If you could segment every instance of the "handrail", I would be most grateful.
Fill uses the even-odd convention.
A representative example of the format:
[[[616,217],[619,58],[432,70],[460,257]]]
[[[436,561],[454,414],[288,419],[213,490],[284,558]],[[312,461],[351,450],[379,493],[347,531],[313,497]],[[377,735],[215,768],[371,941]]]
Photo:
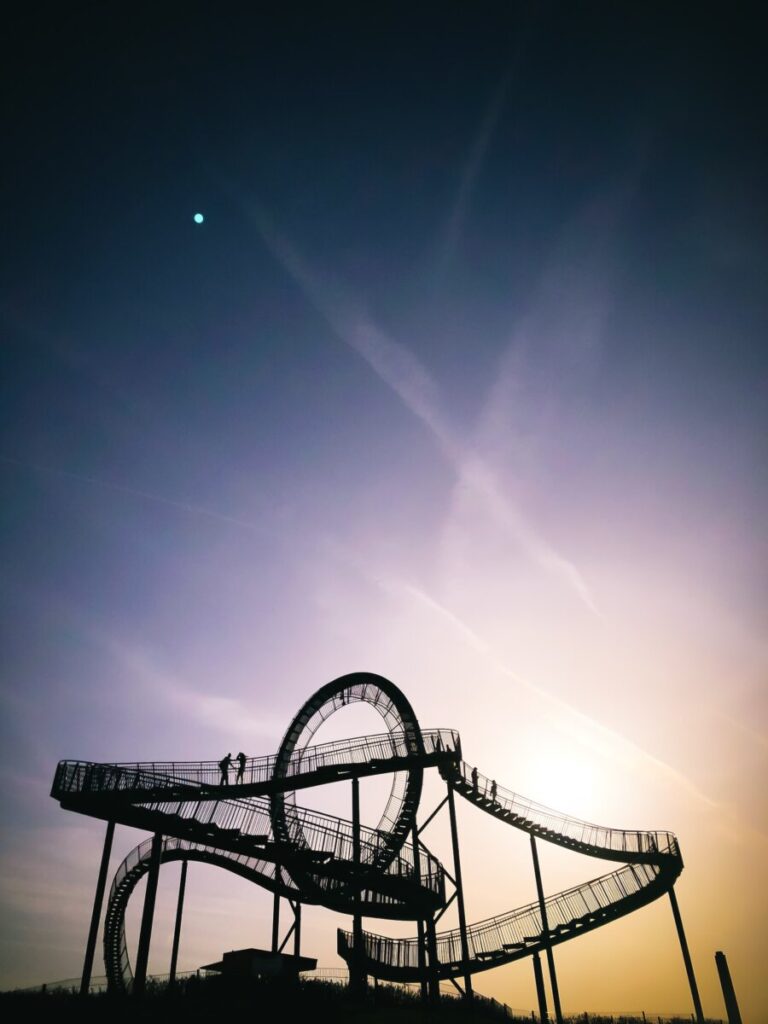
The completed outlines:
[[[408,745],[408,736],[403,730],[334,741],[302,748],[295,751],[284,774],[290,779],[330,768],[397,759],[419,760],[422,755],[415,755]],[[172,788],[176,784],[219,786],[222,775],[218,761],[178,762],[155,761],[151,762],[116,762],[100,763],[102,767],[117,768],[156,778],[156,787]],[[460,739],[457,730],[440,728],[422,731],[426,755],[443,754],[460,754]],[[246,758],[242,781],[244,785],[270,782],[273,778],[277,755]],[[96,763],[77,760],[62,760],[58,766],[75,764],[90,765]],[[237,780],[237,762],[233,759],[229,770]]]
[[[491,799],[493,780],[479,773],[473,778],[473,767],[463,761],[449,771],[451,779],[460,783],[456,791],[496,817],[503,817],[505,811],[521,821],[509,821],[518,827],[533,826],[540,832],[548,830],[556,836],[541,838],[567,839],[595,849],[615,851],[623,854],[666,855],[679,858],[679,847],[675,835],[669,831],[624,829],[601,826],[553,809],[517,794],[501,786],[496,786],[495,799]]]
[[[545,900],[549,932],[543,935],[540,905],[536,901],[470,925],[467,930],[470,961],[469,969],[473,972],[531,953],[549,943],[561,941],[608,919],[626,912],[655,898],[660,887],[666,888],[674,871],[665,871],[650,865],[627,865],[614,871],[551,896]],[[372,974],[379,967],[411,974],[419,969],[418,941],[414,938],[396,939],[364,931],[364,949]],[[463,969],[460,930],[456,928],[437,934],[437,957],[442,977]],[[339,929],[339,952],[343,955],[352,948],[352,933]]]
[[[263,797],[198,799],[192,794],[186,799],[142,798],[142,794],[154,791],[153,781],[157,776],[131,766],[124,768],[117,765],[80,762],[60,762],[54,786],[54,795],[67,797],[70,802],[79,795],[87,797],[97,793],[134,790],[137,800],[134,806],[146,814],[161,817],[158,828],[169,835],[198,826],[208,829],[213,837],[231,844],[238,841],[258,841],[259,846],[279,845],[272,831],[268,798]],[[334,863],[351,865],[353,860],[353,822],[335,816],[289,804],[287,814],[290,836],[301,835],[301,849],[311,849],[312,853],[328,855]],[[391,848],[388,834],[362,825],[360,831],[362,867],[376,861],[380,853]],[[444,892],[444,871],[439,861],[429,852],[423,852],[420,858],[419,885],[437,894]],[[415,867],[412,843],[402,843],[399,850],[390,860],[383,873],[387,876],[415,880]],[[299,851],[280,848],[272,856],[288,856]],[[206,838],[199,834],[199,842]]]

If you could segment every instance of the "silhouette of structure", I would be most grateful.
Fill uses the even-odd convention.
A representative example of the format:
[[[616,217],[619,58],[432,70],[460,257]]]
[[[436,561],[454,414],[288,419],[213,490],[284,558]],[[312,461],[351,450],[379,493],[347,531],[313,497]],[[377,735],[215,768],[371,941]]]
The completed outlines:
[[[742,1024],[742,1019],[726,958],[725,953],[718,950],[715,954],[716,965],[723,994],[728,1020],[728,1024]]]
[[[271,953],[278,959],[293,936],[293,959],[301,963],[301,907],[315,903],[352,916],[352,931],[338,929],[338,951],[349,967],[351,989],[364,989],[368,978],[419,983],[424,998],[437,998],[439,981],[449,979],[464,996],[471,999],[473,975],[516,960],[532,958],[541,1020],[548,1018],[540,953],[548,962],[556,1021],[562,1020],[553,948],[669,894],[698,1021],[704,1019],[673,886],[684,865],[674,834],[600,827],[539,805],[499,786],[463,761],[459,732],[448,729],[422,730],[405,695],[392,682],[372,673],[351,673],[321,687],[294,717],[276,755],[248,759],[238,786],[222,786],[219,762],[118,764],[63,761],[57,767],[51,794],[65,808],[108,821],[82,977],[83,992],[88,991],[115,822],[149,831],[153,836],[132,850],[117,869],[107,901],[103,937],[106,972],[111,990],[142,992],[145,984],[159,866],[178,859],[183,865],[177,910],[171,975],[175,976],[188,862],[211,863],[265,887],[274,894]],[[455,803],[458,794],[502,823],[529,834],[538,900],[474,924],[467,924]],[[545,897],[537,853],[538,840],[623,865],[617,869],[562,892]],[[310,743],[319,726],[340,708],[358,702],[369,704],[382,716],[386,732],[316,745]],[[300,807],[297,791],[332,782],[348,782],[352,791],[352,821]],[[360,824],[359,779],[382,774],[392,775],[392,788],[382,816],[375,829]],[[452,871],[448,871],[423,843],[422,832],[447,805],[452,839]],[[125,912],[132,892],[145,873],[148,877],[134,973],[126,945]],[[446,785],[446,796],[430,814],[417,825],[424,771],[436,767]],[[414,921],[416,937],[397,939],[363,930],[363,917]],[[459,928],[437,932],[438,920],[455,901]],[[280,942],[281,899],[287,900],[294,920]]]

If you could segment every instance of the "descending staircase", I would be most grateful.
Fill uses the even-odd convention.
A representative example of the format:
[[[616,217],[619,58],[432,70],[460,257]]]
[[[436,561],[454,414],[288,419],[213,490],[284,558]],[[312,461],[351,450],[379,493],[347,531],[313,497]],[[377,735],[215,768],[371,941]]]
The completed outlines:
[[[544,807],[500,787],[459,759],[439,769],[455,791],[485,812],[537,838],[596,858],[626,862],[621,868],[545,899],[547,929],[545,933],[538,901],[467,927],[468,962],[463,962],[460,929],[437,933],[437,974],[442,980],[466,973],[475,973],[527,956],[601,926],[656,899],[672,887],[683,866],[676,837],[670,832],[607,829]],[[367,932],[363,934],[365,972],[384,980],[421,981],[424,970],[419,964],[419,946],[417,938],[398,939]],[[354,956],[352,932],[338,929],[338,953],[349,962]]]
[[[455,791],[487,813],[504,822],[544,840],[586,854],[608,860],[630,861],[634,863],[657,864],[666,857],[679,860],[680,854],[676,838],[672,833],[665,831],[645,831],[608,828],[592,824],[543,806],[500,787],[496,788],[495,799],[491,795],[494,782],[462,761],[442,768],[440,773],[453,784]]]

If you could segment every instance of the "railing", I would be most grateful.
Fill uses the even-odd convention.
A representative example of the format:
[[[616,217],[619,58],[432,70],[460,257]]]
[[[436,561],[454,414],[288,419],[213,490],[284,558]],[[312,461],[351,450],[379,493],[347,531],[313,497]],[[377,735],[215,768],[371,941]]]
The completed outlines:
[[[263,846],[277,841],[272,832],[268,798],[163,800],[157,798],[141,800],[141,795],[155,792],[153,781],[157,776],[138,766],[107,765],[78,762],[60,762],[54,784],[55,795],[89,794],[131,789],[137,797],[136,805],[145,813],[162,816],[157,829],[173,835],[180,829],[188,828],[202,831],[195,838],[202,842],[216,839],[230,844],[259,842]],[[349,821],[296,806],[286,801],[285,812],[289,842],[296,845],[285,852],[289,855],[305,849],[308,854],[325,855],[331,860],[351,865],[353,860],[353,826]],[[384,872],[387,876],[417,882],[412,845],[404,843],[396,856],[391,857],[391,838],[384,832],[361,825],[360,832],[361,862],[364,871],[366,865],[380,862],[385,853],[389,862]],[[439,896],[444,890],[444,871],[439,861],[426,851],[421,851],[419,884]]]
[[[65,766],[81,765],[102,768],[104,783],[92,792],[131,790],[141,788],[173,788],[186,785],[193,786],[220,787],[224,778],[217,761],[185,762],[161,762],[113,763],[97,765],[88,762],[62,761],[57,768],[52,795],[84,791],[79,777],[68,772]],[[281,778],[295,778],[333,768],[339,768],[397,759],[420,759],[413,753],[407,733],[401,730],[386,733],[330,742],[296,750],[286,765],[281,766]],[[236,758],[232,762],[226,776],[233,786],[240,784],[267,784],[273,780],[277,763],[276,755],[246,759],[242,776]],[[433,729],[422,732],[426,754],[461,752],[458,731],[448,729]],[[118,774],[112,779],[110,769],[119,769]]]
[[[628,902],[636,903],[641,892],[649,898],[650,888],[660,879],[660,869],[650,865],[628,865],[615,871],[548,898],[545,902],[550,934],[566,928],[578,928],[577,924],[603,912],[616,912]],[[474,924],[467,929],[470,960],[488,962],[495,957],[502,959],[513,951],[541,941],[542,923],[539,904],[535,902]],[[417,939],[396,939],[367,932],[363,934],[365,954],[371,961],[395,968],[418,969],[419,962]],[[442,965],[458,965],[463,961],[459,928],[437,934],[437,960]],[[340,949],[352,950],[352,933],[339,930]]]
[[[544,806],[497,785],[492,801],[494,780],[482,775],[463,761],[451,770],[451,776],[460,792],[469,799],[481,804],[490,804],[496,816],[503,817],[504,812],[543,831],[549,830],[558,836],[583,846],[625,854],[680,856],[677,840],[673,833],[665,831],[624,830],[596,825]]]

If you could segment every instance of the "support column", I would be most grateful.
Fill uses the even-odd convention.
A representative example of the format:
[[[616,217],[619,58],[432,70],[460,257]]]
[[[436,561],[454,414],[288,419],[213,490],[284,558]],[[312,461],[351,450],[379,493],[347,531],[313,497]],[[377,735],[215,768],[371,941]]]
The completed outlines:
[[[275,871],[276,887],[274,895],[273,907],[272,930],[272,943],[271,950],[273,954],[277,954],[279,947],[280,898],[280,890],[282,879],[282,872],[280,866],[276,864]]]
[[[727,962],[724,952],[719,951],[715,953],[715,959],[724,999],[728,1020],[728,1024],[742,1024],[742,1020]]]
[[[563,1024],[561,1008],[553,952],[551,947],[546,909],[535,837],[532,833],[530,838],[535,877],[541,917],[543,934],[545,938],[545,946],[552,990],[554,1012],[557,1024]]]
[[[437,946],[434,917],[430,916],[426,920],[427,941],[429,958],[429,969],[428,973],[429,985],[429,997],[431,1003],[439,1003],[439,980]]]
[[[532,957],[536,990],[539,1007],[539,1013],[541,1024],[545,1024],[548,1020],[548,1014],[543,974],[539,953],[535,951]]]
[[[471,1001],[473,994],[471,974],[469,970],[469,955],[462,879],[454,796],[452,783],[449,777],[447,784],[448,801],[453,853],[454,873],[456,881],[456,886],[463,971],[465,987],[464,997]]]
[[[86,996],[89,991],[99,923],[101,915],[106,879],[111,851],[115,825],[114,821],[109,821],[107,826],[96,888],[81,980],[80,994]]]
[[[418,959],[418,963],[420,979],[420,994],[422,1002],[427,1002],[428,998],[427,969],[425,950],[425,933],[424,920],[420,918],[416,921],[417,927]]]
[[[177,906],[169,980],[170,985],[175,984],[181,930],[184,900],[188,866],[188,859],[183,859],[181,867],[181,873]]]
[[[297,901],[295,905],[294,914],[294,955],[297,959],[300,955],[301,935],[301,903]],[[298,962],[296,966],[297,978],[298,976]]]
[[[152,840],[151,856],[143,909],[133,989],[134,994],[141,995],[145,992],[150,945],[162,847],[163,839],[161,833],[156,833]]]
[[[673,886],[669,891],[671,905],[687,975],[693,1001],[697,1024],[704,1024],[704,1018],[698,989],[681,917]]]
[[[423,919],[419,916],[417,924],[418,962],[421,1000],[426,1003],[428,996],[425,951],[425,936]],[[414,852],[414,869],[417,880],[421,878],[420,863],[419,832],[414,820],[412,831],[412,840]]]
[[[361,864],[360,835],[359,779],[353,777],[352,782],[353,859],[353,938],[354,952],[352,966],[350,973],[350,990],[357,995],[365,991],[367,980],[363,965],[363,936],[359,881]]]

